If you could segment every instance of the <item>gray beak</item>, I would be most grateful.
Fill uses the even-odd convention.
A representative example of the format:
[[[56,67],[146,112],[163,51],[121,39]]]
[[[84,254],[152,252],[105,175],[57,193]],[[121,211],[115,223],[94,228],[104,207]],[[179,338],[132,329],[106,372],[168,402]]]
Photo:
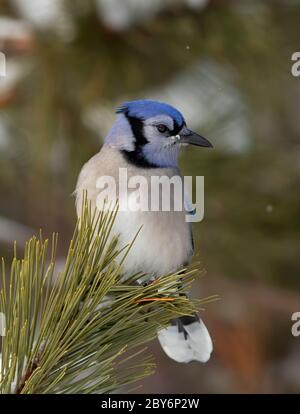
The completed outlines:
[[[180,138],[179,142],[203,147],[208,147],[212,148],[213,146],[207,139],[200,135],[192,131],[185,127],[179,134]]]

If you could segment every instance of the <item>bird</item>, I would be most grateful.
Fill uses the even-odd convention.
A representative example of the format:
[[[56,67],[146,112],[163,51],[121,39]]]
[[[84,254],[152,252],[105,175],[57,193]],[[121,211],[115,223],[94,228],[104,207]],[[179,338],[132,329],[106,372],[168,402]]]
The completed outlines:
[[[98,178],[111,177],[120,186],[120,171],[125,171],[129,178],[141,176],[147,184],[154,178],[168,177],[169,178],[182,177],[178,165],[179,155],[182,147],[189,145],[209,148],[213,145],[205,138],[189,129],[181,112],[169,104],[148,99],[140,99],[122,103],[116,110],[116,119],[106,137],[100,151],[84,164],[79,174],[75,190],[77,216],[81,217],[84,192],[93,209],[99,208],[98,202],[99,192]],[[126,209],[117,212],[112,232],[117,235],[120,248],[126,245],[139,233],[122,265],[124,277],[140,273],[146,275],[147,281],[152,281],[164,275],[179,271],[193,259],[194,247],[191,224],[186,219],[185,212],[172,209],[168,211],[133,211]],[[207,362],[214,348],[209,332],[198,314],[190,316],[184,316],[170,322],[169,326],[158,331],[158,339],[165,353],[176,362],[187,363],[192,361]],[[145,191],[141,185],[138,189],[133,189],[123,197],[118,194],[120,198],[135,199],[144,195]],[[190,205],[186,200],[186,194],[183,194],[185,205]],[[176,201],[172,195],[172,203]]]

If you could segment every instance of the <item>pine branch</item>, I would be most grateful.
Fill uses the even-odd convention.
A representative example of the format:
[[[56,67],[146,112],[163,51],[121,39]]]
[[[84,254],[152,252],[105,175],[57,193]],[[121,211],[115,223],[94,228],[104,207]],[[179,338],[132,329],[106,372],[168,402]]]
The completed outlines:
[[[192,314],[201,301],[191,301],[182,293],[187,290],[195,274],[194,270],[167,275],[154,284],[143,286],[136,284],[139,275],[133,275],[130,281],[121,283],[122,260],[115,261],[125,255],[126,251],[118,251],[117,239],[109,237],[115,213],[91,214],[90,208],[85,204],[84,213],[74,232],[64,267],[58,278],[54,279],[57,234],[53,235],[50,251],[50,260],[47,265],[48,240],[32,237],[26,244],[23,260],[17,259],[16,251],[8,275],[2,259],[2,273],[3,287],[0,292],[0,311],[6,316],[6,333],[2,341],[0,380],[0,393],[106,393],[121,389],[125,386],[153,373],[155,367],[151,357],[142,355],[140,347],[156,337],[157,331],[166,326],[170,320],[181,315]]]

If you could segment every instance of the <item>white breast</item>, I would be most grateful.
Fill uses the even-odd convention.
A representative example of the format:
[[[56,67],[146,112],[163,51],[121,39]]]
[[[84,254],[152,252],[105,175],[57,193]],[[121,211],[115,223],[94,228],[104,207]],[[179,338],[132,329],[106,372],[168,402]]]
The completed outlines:
[[[192,239],[190,224],[185,221],[185,215],[183,211],[158,212],[144,211],[135,212],[126,210],[118,212],[114,225],[112,233],[118,235],[120,247],[128,245],[133,239],[139,233],[124,263],[124,274],[128,276],[140,272],[156,277],[178,270],[190,261],[193,252]],[[77,200],[76,198],[77,212],[79,216],[82,203],[82,193],[86,190],[94,208],[96,208],[96,200],[98,193],[96,186],[96,182],[99,176],[108,175],[117,178],[119,167],[125,167],[123,158],[115,151],[104,148],[84,166],[79,177],[76,190]],[[146,170],[126,165],[129,175],[144,175],[150,180],[152,170]],[[155,169],[155,175],[179,174],[173,170],[161,170]],[[129,193],[129,197],[139,196],[139,190]]]
[[[124,267],[125,273],[130,275],[139,271],[155,276],[159,276],[177,270],[190,261],[192,253],[192,243],[190,230],[188,225],[184,221],[179,213],[143,212],[136,213],[128,212],[120,212],[117,216],[114,230],[120,237],[119,241],[121,245],[125,245],[134,238],[140,228],[140,231],[126,259]]]

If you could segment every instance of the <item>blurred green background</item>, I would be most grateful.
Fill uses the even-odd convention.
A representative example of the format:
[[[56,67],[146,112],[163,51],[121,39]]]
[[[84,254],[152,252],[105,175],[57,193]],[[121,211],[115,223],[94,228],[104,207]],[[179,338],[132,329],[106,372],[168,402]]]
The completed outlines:
[[[223,300],[206,306],[204,318],[213,336],[215,347],[213,358],[206,365],[192,364],[180,366],[163,355],[157,344],[150,345],[159,365],[156,375],[144,381],[140,392],[160,393],[203,392],[300,392],[300,339],[291,335],[291,314],[300,310],[300,121],[300,79],[291,75],[291,54],[300,50],[300,1],[292,0],[231,0],[2,0],[0,4],[0,49],[7,57],[6,77],[0,77],[0,254],[9,260],[12,252],[12,241],[16,239],[21,247],[27,237],[42,227],[46,236],[57,230],[60,234],[60,256],[63,260],[75,221],[74,199],[72,195],[81,166],[98,151],[114,118],[114,108],[126,99],[153,98],[173,104],[183,112],[190,127],[207,136],[214,145],[213,151],[187,149],[182,156],[182,168],[184,175],[205,175],[205,219],[195,227],[196,259],[206,270],[206,277],[195,284],[194,295],[203,296],[218,293]]]

